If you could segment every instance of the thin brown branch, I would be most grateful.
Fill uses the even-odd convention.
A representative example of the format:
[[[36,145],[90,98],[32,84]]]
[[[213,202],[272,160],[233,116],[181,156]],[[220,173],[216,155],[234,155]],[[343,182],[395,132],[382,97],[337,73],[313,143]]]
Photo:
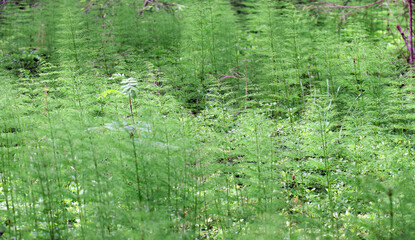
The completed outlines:
[[[413,40],[413,29],[412,22],[413,24],[412,9],[412,1],[410,0],[408,0],[408,4],[409,20],[409,45],[410,47],[409,52],[410,56],[409,63],[412,65],[414,61],[414,57]]]
[[[153,3],[153,0],[145,0],[143,6],[143,8],[147,7],[150,3]]]
[[[357,13],[358,10],[352,9],[350,10],[346,13],[343,12],[345,11],[344,9],[342,13],[341,20],[344,22],[346,22],[346,18],[351,15]]]
[[[402,37],[404,41],[407,48],[408,52],[410,52],[410,45],[408,44],[407,37],[406,37],[404,32],[402,30],[400,26],[401,25],[398,25],[396,26]]]

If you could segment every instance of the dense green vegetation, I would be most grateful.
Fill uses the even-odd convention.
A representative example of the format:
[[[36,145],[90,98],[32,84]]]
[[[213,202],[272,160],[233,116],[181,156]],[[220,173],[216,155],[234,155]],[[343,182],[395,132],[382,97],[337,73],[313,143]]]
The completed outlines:
[[[0,239],[415,239],[414,101],[413,70],[406,60],[408,54],[403,40],[395,25],[408,27],[407,5],[389,0],[370,7],[357,9],[327,8],[312,1],[266,0],[178,0],[165,2],[128,0],[12,0],[0,2]],[[336,1],[335,4],[353,6],[374,3],[368,0]]]

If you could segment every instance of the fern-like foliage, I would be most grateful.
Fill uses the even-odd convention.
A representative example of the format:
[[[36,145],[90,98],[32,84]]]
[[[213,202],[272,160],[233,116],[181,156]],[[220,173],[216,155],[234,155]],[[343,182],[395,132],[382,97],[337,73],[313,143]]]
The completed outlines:
[[[135,87],[138,85],[137,79],[136,81],[134,78],[128,78],[121,81],[122,87],[122,91],[124,94],[131,95],[135,96],[135,95],[138,91],[139,90]]]

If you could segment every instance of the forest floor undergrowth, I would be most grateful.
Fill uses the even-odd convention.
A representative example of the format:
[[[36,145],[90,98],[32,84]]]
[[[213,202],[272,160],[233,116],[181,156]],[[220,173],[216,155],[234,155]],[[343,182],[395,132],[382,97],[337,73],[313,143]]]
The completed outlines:
[[[414,94],[412,70],[398,55],[402,42],[398,33],[387,32],[389,26],[381,18],[392,9],[378,8],[357,13],[345,22],[337,22],[340,13],[304,9],[304,5],[287,1],[236,1],[214,0],[196,2],[183,0],[163,4],[157,1],[145,7],[136,1],[95,1],[43,0],[39,1],[8,1],[0,6],[1,13],[0,132],[0,239],[411,239],[415,236],[414,221]]]

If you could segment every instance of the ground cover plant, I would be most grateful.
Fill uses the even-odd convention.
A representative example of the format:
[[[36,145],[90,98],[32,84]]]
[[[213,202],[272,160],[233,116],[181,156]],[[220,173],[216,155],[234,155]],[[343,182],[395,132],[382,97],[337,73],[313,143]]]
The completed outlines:
[[[299,0],[180,0],[172,1],[150,0],[0,0],[0,239],[411,239],[415,238],[414,143],[414,60],[411,1],[398,2],[390,0],[371,1],[361,0],[322,2]]]

